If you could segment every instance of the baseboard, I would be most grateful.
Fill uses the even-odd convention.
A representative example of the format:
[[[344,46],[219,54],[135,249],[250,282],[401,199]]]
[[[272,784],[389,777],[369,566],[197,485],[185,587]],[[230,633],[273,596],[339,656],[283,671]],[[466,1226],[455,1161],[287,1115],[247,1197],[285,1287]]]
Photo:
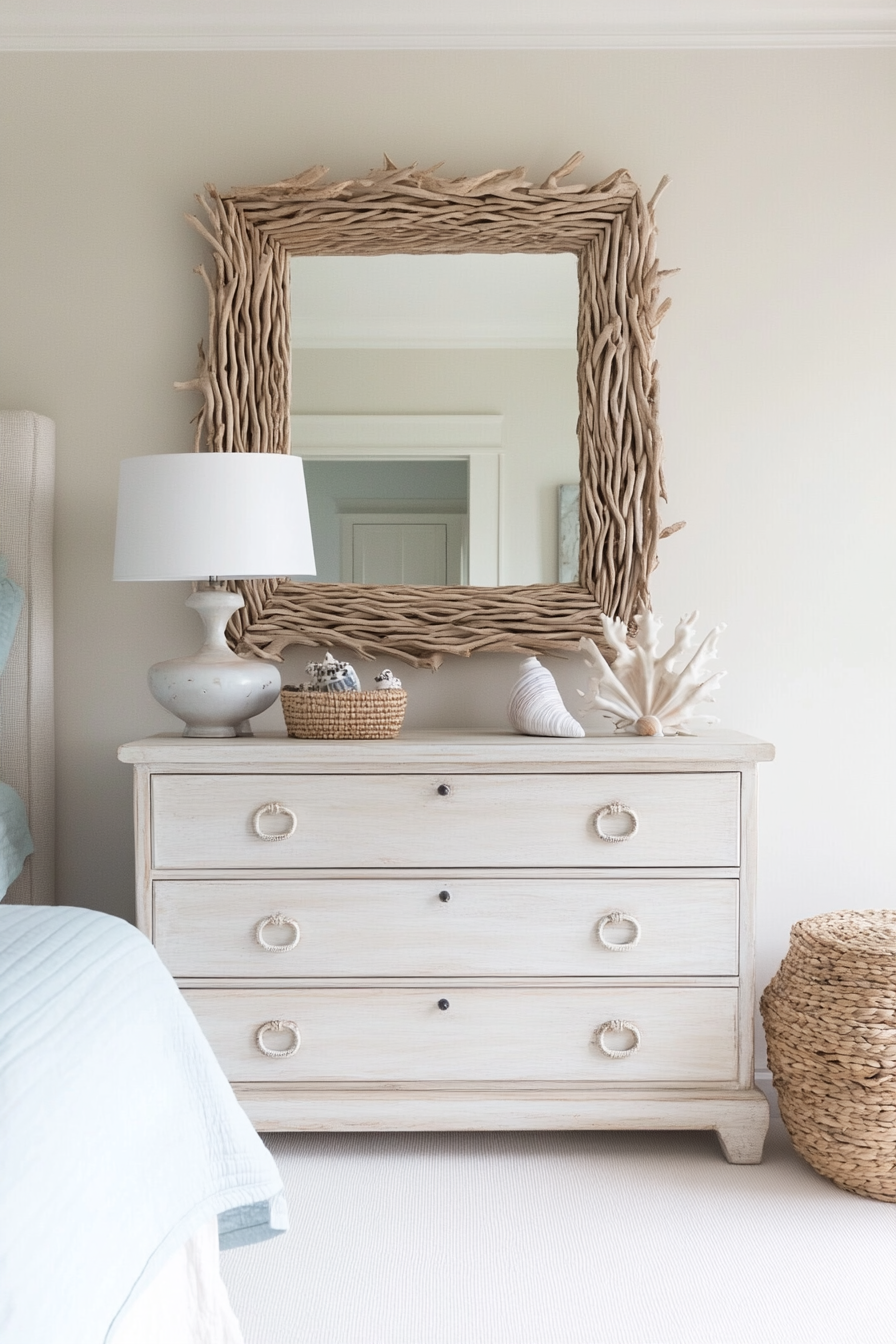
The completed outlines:
[[[772,1117],[780,1119],[780,1113],[777,1096],[772,1080],[771,1071],[767,1068],[755,1070],[755,1084],[765,1095],[769,1102]]]

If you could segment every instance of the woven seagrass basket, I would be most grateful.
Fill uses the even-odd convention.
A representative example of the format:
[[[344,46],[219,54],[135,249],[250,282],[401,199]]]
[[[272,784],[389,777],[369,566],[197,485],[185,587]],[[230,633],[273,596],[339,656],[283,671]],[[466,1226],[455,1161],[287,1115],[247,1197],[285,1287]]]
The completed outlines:
[[[280,696],[287,732],[290,737],[313,739],[384,739],[397,737],[403,721],[407,702],[407,690],[396,688],[383,690],[334,692],[302,691],[284,686]]]
[[[820,1173],[845,1190],[896,1204],[896,910],[844,910],[803,920],[792,927],[789,952],[760,1000],[771,1068],[783,1118],[796,1150]]]

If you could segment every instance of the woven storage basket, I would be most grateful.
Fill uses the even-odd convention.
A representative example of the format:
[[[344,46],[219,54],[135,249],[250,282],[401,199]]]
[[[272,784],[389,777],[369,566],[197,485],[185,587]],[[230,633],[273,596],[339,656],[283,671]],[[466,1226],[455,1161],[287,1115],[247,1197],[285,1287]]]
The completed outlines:
[[[789,952],[761,998],[770,1065],[783,1119],[796,1149],[816,1170],[842,1188],[882,1201],[896,1203],[896,910],[844,910],[807,919],[792,926]]]
[[[284,687],[280,695],[288,736],[309,739],[383,739],[397,737],[402,724],[407,702],[407,691],[403,689],[334,692],[314,691],[300,691]]]

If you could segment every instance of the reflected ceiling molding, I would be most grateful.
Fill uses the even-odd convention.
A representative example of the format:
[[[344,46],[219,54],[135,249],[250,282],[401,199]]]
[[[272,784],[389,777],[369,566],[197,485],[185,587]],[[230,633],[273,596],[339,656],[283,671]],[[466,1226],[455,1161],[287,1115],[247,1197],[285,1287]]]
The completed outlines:
[[[362,414],[300,414],[291,416],[291,441],[293,452],[304,453],[312,451],[362,450],[366,453],[387,454],[391,448],[499,448],[503,441],[503,414],[434,414],[412,415]]]

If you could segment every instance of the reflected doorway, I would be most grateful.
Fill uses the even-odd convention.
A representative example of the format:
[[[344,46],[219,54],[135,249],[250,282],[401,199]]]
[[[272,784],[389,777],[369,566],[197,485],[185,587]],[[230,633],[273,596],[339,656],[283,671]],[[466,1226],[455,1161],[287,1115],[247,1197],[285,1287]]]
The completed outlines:
[[[304,465],[318,582],[350,582],[386,585],[407,584],[418,586],[466,584],[469,580],[469,480],[468,461],[461,459],[315,459],[305,456]]]

